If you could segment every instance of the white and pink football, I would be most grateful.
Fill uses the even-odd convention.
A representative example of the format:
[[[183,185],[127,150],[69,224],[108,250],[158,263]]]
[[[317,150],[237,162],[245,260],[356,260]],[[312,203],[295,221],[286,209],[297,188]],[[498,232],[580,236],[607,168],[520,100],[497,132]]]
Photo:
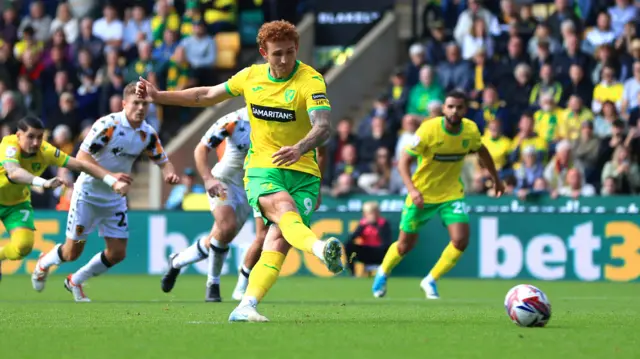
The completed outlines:
[[[548,322],[551,316],[551,305],[544,292],[532,285],[521,284],[510,289],[505,298],[505,307],[507,314],[512,321],[516,324],[523,327],[544,327]]]

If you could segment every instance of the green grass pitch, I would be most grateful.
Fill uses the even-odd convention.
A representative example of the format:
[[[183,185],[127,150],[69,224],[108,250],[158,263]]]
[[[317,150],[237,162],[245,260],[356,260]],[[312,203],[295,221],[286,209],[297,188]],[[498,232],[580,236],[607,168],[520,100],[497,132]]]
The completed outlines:
[[[556,282],[531,282],[546,292],[552,304],[553,314],[547,328],[519,328],[510,322],[503,307],[504,297],[509,288],[520,282],[446,279],[440,282],[441,301],[425,301],[419,287],[419,278],[391,278],[387,299],[373,299],[370,292],[371,279],[293,277],[281,278],[259,309],[272,321],[264,324],[226,322],[235,304],[229,297],[236,277],[224,277],[222,281],[225,303],[204,303],[204,277],[192,275],[181,276],[172,294],[161,293],[157,276],[120,276],[108,274],[88,281],[85,290],[93,303],[74,303],[62,284],[63,276],[52,276],[44,293],[33,292],[28,276],[6,276],[0,284],[0,357],[13,359],[32,358],[132,359],[195,358],[309,358],[452,358],[639,358],[640,306],[638,302],[639,284]]]

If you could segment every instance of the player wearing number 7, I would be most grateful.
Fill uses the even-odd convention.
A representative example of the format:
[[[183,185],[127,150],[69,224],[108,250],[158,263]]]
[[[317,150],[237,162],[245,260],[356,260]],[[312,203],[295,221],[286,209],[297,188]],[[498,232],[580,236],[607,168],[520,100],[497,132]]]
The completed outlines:
[[[65,243],[56,245],[49,253],[40,257],[32,275],[32,286],[37,291],[43,291],[50,266],[76,260],[81,255],[88,235],[97,227],[106,244],[106,249],[94,255],[87,264],[65,279],[64,286],[73,295],[75,302],[86,302],[90,301],[84,294],[83,283],[90,278],[101,274],[124,259],[129,235],[126,198],[113,193],[107,186],[82,173],[75,183],[68,218]],[[78,157],[88,162],[98,164],[110,170],[126,173],[130,173],[135,160],[144,152],[161,169],[166,183],[177,184],[179,179],[162,146],[157,133],[145,120],[149,104],[135,95],[135,83],[130,83],[123,89],[123,111],[105,116],[94,123],[90,132],[81,144]]]
[[[43,140],[44,132],[44,125],[38,118],[27,117],[19,120],[17,134],[4,137],[0,145],[0,219],[9,233],[11,239],[9,244],[0,248],[0,263],[4,260],[20,260],[29,254],[33,249],[35,228],[33,217],[33,209],[31,205],[31,192],[29,186],[36,186],[48,189],[53,189],[62,185],[64,181],[56,177],[47,180],[39,177],[49,166],[65,167],[75,171],[84,171],[97,178],[109,184],[108,189],[122,194],[127,193],[131,180],[128,176],[120,174],[112,174],[103,168],[94,164],[78,160],[66,154]],[[119,182],[115,177],[121,178]]]
[[[493,160],[488,151],[481,143],[481,136],[476,124],[472,121],[463,117],[467,110],[466,97],[463,93],[454,91],[446,95],[443,112],[445,116],[424,121],[417,131],[413,141],[402,154],[397,166],[404,183],[409,191],[402,213],[400,223],[400,232],[398,240],[390,246],[374,279],[372,290],[375,297],[383,297],[386,293],[387,279],[392,270],[415,245],[418,238],[419,229],[437,214],[448,228],[450,238],[450,242],[433,268],[420,284],[428,299],[439,299],[436,281],[453,268],[467,246],[469,239],[469,219],[464,201],[464,188],[460,179],[464,158],[468,154],[477,152],[481,161],[489,171],[492,177],[496,194],[500,196],[504,190],[502,183],[498,177]],[[411,177],[411,164],[414,159],[418,159],[418,167]]]

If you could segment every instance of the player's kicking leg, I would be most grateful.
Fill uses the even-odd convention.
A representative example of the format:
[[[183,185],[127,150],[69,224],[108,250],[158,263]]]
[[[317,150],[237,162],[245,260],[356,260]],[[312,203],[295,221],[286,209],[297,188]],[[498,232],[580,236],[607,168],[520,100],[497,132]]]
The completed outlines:
[[[448,225],[448,229],[451,241],[447,246],[434,266],[426,277],[421,281],[420,286],[424,291],[427,299],[439,299],[440,297],[437,288],[436,281],[454,267],[466,248],[469,242],[469,223],[453,223]]]
[[[256,230],[256,238],[246,252],[244,258],[243,264],[239,271],[237,283],[232,295],[232,299],[239,301],[241,300],[246,290],[248,284],[248,280],[252,269],[259,260],[262,250],[267,231],[267,227],[259,212],[258,213],[254,213]]]

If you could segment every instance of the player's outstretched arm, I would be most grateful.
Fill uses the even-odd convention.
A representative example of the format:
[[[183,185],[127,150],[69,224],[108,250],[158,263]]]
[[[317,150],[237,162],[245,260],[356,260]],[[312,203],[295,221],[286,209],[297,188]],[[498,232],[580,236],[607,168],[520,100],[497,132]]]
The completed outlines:
[[[96,163],[94,159],[86,152],[81,149],[78,153],[78,159],[70,156],[66,166],[66,167],[76,172],[84,172],[95,178],[100,179],[106,184],[110,186],[115,192],[123,195],[127,193],[133,180],[128,174],[120,173],[113,174],[108,171]]]
[[[2,164],[6,172],[8,178],[11,182],[19,184],[31,185],[45,188],[49,189],[53,189],[58,187],[64,183],[59,179],[60,178],[55,177],[51,179],[47,180],[41,177],[35,176],[26,170],[21,167],[17,162],[6,161]]]
[[[494,185],[495,192],[497,197],[501,196],[504,191],[504,187],[500,179],[496,169],[494,161],[486,147],[482,144],[477,152],[480,160],[482,164],[489,172],[492,178]]]
[[[206,107],[214,105],[232,97],[226,90],[225,83],[210,87],[199,87],[191,88],[179,91],[159,91],[155,86],[145,79],[140,77],[136,87],[136,93],[139,98],[143,98],[151,102],[162,105],[169,105],[187,107]]]

